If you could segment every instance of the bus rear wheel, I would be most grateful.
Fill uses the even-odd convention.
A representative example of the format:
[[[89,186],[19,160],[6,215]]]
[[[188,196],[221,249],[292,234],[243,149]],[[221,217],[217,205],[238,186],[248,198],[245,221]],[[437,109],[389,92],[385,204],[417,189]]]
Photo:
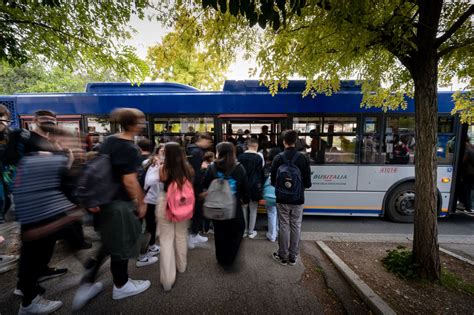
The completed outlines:
[[[414,221],[415,205],[415,184],[412,182],[402,184],[397,187],[391,192],[386,205],[386,217],[390,220],[396,222],[407,223],[411,223]]]

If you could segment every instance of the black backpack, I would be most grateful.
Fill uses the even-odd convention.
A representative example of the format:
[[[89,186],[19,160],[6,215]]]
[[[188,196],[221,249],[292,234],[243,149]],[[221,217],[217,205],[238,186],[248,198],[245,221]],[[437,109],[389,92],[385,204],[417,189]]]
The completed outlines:
[[[112,163],[108,154],[100,154],[87,163],[83,171],[78,180],[75,196],[79,203],[86,208],[91,208],[110,203],[114,198],[120,186],[120,185],[113,177]]]
[[[276,178],[275,193],[277,200],[282,203],[292,203],[298,201],[300,198],[303,190],[302,177],[300,169],[296,165],[295,163],[298,158],[300,154],[296,152],[292,159],[290,160],[286,157],[285,152],[279,154],[283,160],[283,164],[281,164],[277,170]]]

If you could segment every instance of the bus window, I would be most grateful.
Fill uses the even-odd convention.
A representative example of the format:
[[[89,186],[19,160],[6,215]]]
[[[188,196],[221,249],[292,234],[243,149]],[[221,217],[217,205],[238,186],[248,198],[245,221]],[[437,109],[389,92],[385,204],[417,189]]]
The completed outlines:
[[[260,120],[252,120],[238,119],[232,120],[227,120],[222,123],[222,128],[223,140],[231,142],[237,145],[244,144],[247,139],[252,137],[259,140],[259,150],[267,150],[277,145],[277,138],[281,132],[281,123],[278,119],[272,120],[264,118]],[[240,146],[243,148],[246,146]]]
[[[451,165],[453,162],[454,153],[456,138],[454,132],[454,120],[452,116],[440,116],[438,119],[438,124],[437,151],[437,162],[440,164],[447,164]]]
[[[380,155],[379,150],[380,146],[379,119],[376,117],[364,117],[364,134],[362,139],[361,148],[361,163],[368,164],[377,164],[381,163]]]
[[[357,118],[355,117],[327,117],[325,118],[324,119],[324,133],[356,133],[357,122]]]
[[[385,155],[385,164],[414,164],[415,148],[415,117],[399,117],[387,117],[384,138],[383,154]]]
[[[357,153],[357,117],[295,117],[293,120],[293,128],[299,132],[300,139],[306,146],[306,151],[309,155],[312,164],[323,164],[327,163],[342,164],[352,164],[358,162]]]
[[[155,140],[156,143],[164,143],[174,141],[179,143],[184,146],[187,146],[192,141],[194,136],[199,132],[207,132],[213,135],[214,129],[214,119],[211,117],[181,117],[171,118],[155,117],[153,120],[153,128]]]

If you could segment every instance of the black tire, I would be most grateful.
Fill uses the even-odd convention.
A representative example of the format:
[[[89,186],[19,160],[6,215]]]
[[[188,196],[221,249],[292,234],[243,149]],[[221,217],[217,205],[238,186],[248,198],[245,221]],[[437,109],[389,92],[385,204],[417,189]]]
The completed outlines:
[[[390,194],[386,202],[385,215],[390,221],[404,223],[414,223],[414,213],[415,209],[414,205],[415,197],[415,186],[414,182],[409,182],[400,185],[395,188]]]

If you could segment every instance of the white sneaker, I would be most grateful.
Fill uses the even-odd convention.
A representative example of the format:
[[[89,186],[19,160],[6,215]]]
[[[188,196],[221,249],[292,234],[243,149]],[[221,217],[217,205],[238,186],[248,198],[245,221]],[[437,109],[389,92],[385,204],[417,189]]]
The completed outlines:
[[[19,256],[15,255],[0,255],[0,273],[3,273],[11,270],[16,268],[17,266],[17,261],[19,260]]]
[[[54,301],[48,300],[44,298],[39,295],[37,295],[32,301],[30,305],[26,307],[20,304],[20,308],[18,313],[19,315],[34,314],[46,314],[51,313],[57,310],[62,307],[63,303],[60,301]]]
[[[121,288],[117,288],[114,284],[113,291],[113,299],[117,300],[120,299],[139,294],[145,291],[151,286],[151,282],[148,280],[133,280],[129,278],[128,282]]]
[[[194,249],[195,247],[194,243],[192,242],[191,235],[188,235],[187,239],[187,243],[188,249]]]
[[[243,235],[243,238],[247,238],[248,237],[248,233],[246,230]]]
[[[160,252],[160,246],[155,244],[151,246],[149,246],[148,250],[148,254],[154,256],[158,255]]]
[[[208,241],[208,237],[202,236],[198,233],[194,236],[191,236],[191,242],[195,244],[198,243],[203,243]]]
[[[147,254],[143,256],[138,258],[136,263],[136,267],[141,267],[153,264],[157,262],[159,258],[154,256]]]
[[[101,282],[97,282],[93,284],[89,283],[85,283],[80,286],[76,293],[73,301],[72,308],[73,311],[77,311],[79,310],[87,304],[90,300],[96,296],[101,292],[103,288],[103,284]]]
[[[20,289],[16,288],[15,289],[13,292],[13,294],[18,296],[23,297],[24,295],[22,291]]]
[[[257,235],[257,231],[253,230],[255,231],[250,232],[248,235],[248,236],[250,239],[254,239]]]

